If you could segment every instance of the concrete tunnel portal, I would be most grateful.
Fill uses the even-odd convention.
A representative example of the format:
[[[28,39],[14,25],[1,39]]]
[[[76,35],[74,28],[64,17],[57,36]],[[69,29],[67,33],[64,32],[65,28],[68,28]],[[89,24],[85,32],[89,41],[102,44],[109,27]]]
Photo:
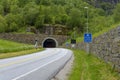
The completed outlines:
[[[45,48],[54,48],[58,46],[58,43],[56,39],[55,38],[47,37],[49,38],[45,38],[42,43],[42,47]]]

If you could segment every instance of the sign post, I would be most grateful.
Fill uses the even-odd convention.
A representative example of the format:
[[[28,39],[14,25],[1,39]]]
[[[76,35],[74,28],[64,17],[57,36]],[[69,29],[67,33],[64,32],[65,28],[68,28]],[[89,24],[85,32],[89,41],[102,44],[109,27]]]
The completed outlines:
[[[89,55],[89,43],[92,42],[92,34],[90,33],[85,33],[84,36],[84,41],[86,44],[86,50]]]
[[[84,7],[87,11],[86,12],[87,18],[86,27],[87,33],[84,34],[84,41],[86,44],[86,50],[89,55],[89,43],[92,42],[92,34],[88,32],[89,28],[88,27],[88,21],[89,23],[88,18],[89,20],[88,11],[88,7]]]

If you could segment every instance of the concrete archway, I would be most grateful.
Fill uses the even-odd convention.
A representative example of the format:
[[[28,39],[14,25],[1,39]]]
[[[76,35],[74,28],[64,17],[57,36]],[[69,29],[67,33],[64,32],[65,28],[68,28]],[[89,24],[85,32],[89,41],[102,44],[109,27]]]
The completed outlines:
[[[45,48],[54,48],[58,46],[58,43],[56,39],[54,38],[48,37],[44,39],[42,43],[42,47]]]

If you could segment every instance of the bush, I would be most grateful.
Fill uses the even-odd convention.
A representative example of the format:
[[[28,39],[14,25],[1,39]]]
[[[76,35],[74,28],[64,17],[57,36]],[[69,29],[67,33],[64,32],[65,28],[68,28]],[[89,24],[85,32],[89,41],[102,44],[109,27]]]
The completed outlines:
[[[7,27],[7,24],[4,18],[0,15],[0,33],[3,32],[5,32]]]

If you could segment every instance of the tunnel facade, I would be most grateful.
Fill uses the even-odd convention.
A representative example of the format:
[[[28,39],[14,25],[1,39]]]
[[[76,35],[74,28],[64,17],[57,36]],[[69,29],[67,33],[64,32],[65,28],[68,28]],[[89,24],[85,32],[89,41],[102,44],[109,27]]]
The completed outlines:
[[[48,37],[44,39],[42,43],[42,47],[45,48],[56,48],[58,45],[58,43],[56,39],[49,37]]]

